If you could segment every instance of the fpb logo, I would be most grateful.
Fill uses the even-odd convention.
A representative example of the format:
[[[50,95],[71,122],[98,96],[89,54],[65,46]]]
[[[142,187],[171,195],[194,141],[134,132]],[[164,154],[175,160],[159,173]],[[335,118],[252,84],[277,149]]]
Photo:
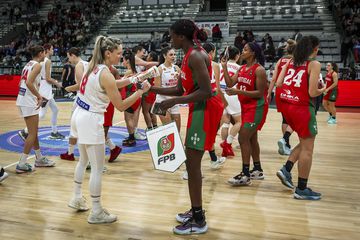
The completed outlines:
[[[161,162],[165,163],[168,159],[169,160],[171,161],[175,159],[175,154],[166,155],[173,151],[175,145],[174,142],[174,133],[171,134],[163,137],[158,141],[157,147],[158,157],[160,157],[158,160],[158,164],[159,166]]]

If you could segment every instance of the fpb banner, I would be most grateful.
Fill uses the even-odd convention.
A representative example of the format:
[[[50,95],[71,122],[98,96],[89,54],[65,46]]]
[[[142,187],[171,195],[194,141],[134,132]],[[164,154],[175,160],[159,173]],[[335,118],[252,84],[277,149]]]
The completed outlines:
[[[177,170],[184,162],[186,160],[186,156],[184,151],[183,144],[179,135],[175,122],[171,123],[146,132],[147,137],[150,150],[154,166],[155,169],[164,171],[169,172],[173,172]]]

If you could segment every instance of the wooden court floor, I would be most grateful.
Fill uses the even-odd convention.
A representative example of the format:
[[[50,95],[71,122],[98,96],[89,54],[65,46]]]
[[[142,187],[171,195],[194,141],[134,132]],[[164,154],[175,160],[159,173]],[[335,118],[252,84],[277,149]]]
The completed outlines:
[[[73,187],[73,173],[76,162],[63,161],[56,157],[50,157],[57,162],[56,167],[51,169],[38,169],[31,174],[15,175],[15,166],[6,169],[10,176],[0,186],[0,239],[47,239],[51,240],[82,239],[232,239],[360,239],[360,164],[358,151],[360,147],[360,113],[338,113],[338,123],[335,127],[326,125],[327,114],[323,112],[318,114],[318,122],[319,134],[316,141],[314,157],[309,186],[323,194],[323,199],[319,201],[299,201],[293,199],[292,192],[283,187],[275,175],[287,158],[277,154],[277,141],[280,137],[280,115],[271,109],[260,138],[262,164],[266,178],[262,181],[254,181],[250,187],[230,187],[226,182],[228,178],[238,173],[241,167],[240,151],[235,148],[235,157],[227,161],[222,169],[214,171],[209,168],[209,155],[205,153],[202,169],[204,175],[203,196],[209,227],[208,233],[200,236],[177,236],[172,234],[172,228],[176,223],[175,214],[190,208],[188,193],[187,182],[181,179],[184,167],[172,174],[154,171],[149,151],[122,155],[115,163],[107,164],[108,170],[103,177],[103,205],[112,213],[118,215],[118,221],[112,224],[102,225],[91,225],[87,223],[88,213],[78,213],[67,207],[67,203],[72,195]],[[24,121],[19,117],[14,101],[2,100],[0,104],[0,133],[20,129],[24,126]],[[71,103],[60,103],[59,125],[69,124]],[[18,161],[19,154],[0,150],[0,165],[5,166]],[[182,111],[183,118],[181,135],[184,137],[187,111],[184,107]],[[89,199],[88,186],[89,172],[85,175],[84,195]],[[40,123],[41,127],[50,125],[50,111],[45,120]],[[124,114],[117,112],[113,122],[121,122]],[[218,135],[216,149],[220,154],[220,139]],[[296,134],[291,139],[292,146],[296,144]],[[295,166],[293,178],[297,180],[297,170]],[[141,115],[140,128],[145,126]]]

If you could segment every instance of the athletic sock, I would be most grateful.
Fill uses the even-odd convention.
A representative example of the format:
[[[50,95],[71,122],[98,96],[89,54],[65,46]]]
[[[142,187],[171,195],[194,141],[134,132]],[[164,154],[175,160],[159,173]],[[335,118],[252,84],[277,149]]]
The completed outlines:
[[[210,152],[209,150],[209,154],[211,158],[211,161],[217,161],[217,157],[215,153],[215,150],[211,150]]]
[[[288,131],[286,131],[283,136],[284,139],[286,143],[286,146],[290,148],[289,137],[290,139],[291,133]]]
[[[115,145],[109,137],[108,140],[107,138],[105,143],[107,147],[108,146],[112,151],[116,146]]]
[[[25,154],[23,153],[20,158],[19,163],[19,165],[23,165],[21,166],[25,165],[26,161],[27,163],[28,154]]]
[[[70,155],[74,153],[74,149],[75,145],[69,144],[68,149],[68,154]]]
[[[291,172],[291,171],[293,167],[294,163],[289,160],[288,159],[285,165],[286,171]]]
[[[301,191],[302,190],[306,189],[307,185],[307,183],[308,179],[300,178],[299,176],[298,181],[298,187]]]
[[[38,150],[34,150],[35,152],[36,159],[39,160],[43,157],[41,153],[40,149],[36,149]]]
[[[204,217],[203,213],[202,206],[198,207],[192,207],[192,211],[193,217],[195,221],[195,222],[200,223],[204,221]]]
[[[253,162],[254,166],[254,170],[263,171],[261,167],[261,162],[260,161],[258,162]]]
[[[235,137],[229,134],[226,140],[227,143],[231,145],[233,141],[234,138]]]
[[[242,172],[248,177],[250,177],[250,171],[249,173],[250,164],[243,164],[242,167]]]
[[[129,135],[129,140],[135,140],[135,138],[134,133],[130,134]]]

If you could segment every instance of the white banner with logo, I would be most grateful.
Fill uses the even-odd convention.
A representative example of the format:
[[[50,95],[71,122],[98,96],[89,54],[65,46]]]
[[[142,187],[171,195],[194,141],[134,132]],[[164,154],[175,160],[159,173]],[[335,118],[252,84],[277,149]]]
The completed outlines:
[[[229,37],[229,22],[196,22],[196,24],[200,29],[204,29],[205,31],[208,35],[210,38],[212,35],[212,28],[217,24],[219,24],[220,29],[222,33],[222,37]]]
[[[183,164],[186,159],[186,157],[182,142],[176,126],[175,122],[164,125],[152,130],[146,132],[147,138],[155,169],[168,172],[174,172]]]

